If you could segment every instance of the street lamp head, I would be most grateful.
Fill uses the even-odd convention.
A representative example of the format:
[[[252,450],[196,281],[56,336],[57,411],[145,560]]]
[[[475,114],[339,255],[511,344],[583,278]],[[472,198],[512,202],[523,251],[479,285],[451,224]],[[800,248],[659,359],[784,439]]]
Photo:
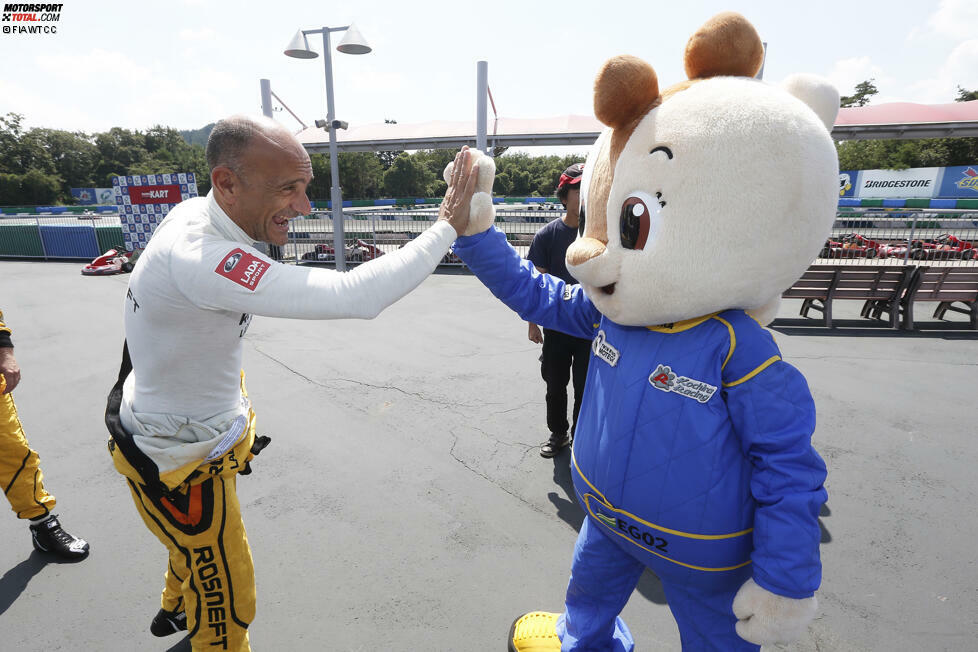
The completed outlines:
[[[284,52],[285,55],[295,58],[304,59],[312,59],[319,56],[316,51],[310,49],[305,35],[299,29],[290,41]]]
[[[339,52],[347,54],[366,54],[372,51],[372,49],[360,33],[355,24],[350,24],[343,38],[336,48]]]

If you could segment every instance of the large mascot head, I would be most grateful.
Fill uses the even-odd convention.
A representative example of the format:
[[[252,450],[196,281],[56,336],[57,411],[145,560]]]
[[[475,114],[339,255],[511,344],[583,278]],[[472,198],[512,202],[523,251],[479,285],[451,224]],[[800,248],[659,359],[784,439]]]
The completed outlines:
[[[835,216],[839,165],[830,133],[839,105],[839,94],[827,81],[796,74],[779,87],[753,79],[762,64],[763,48],[755,29],[740,14],[726,13],[714,17],[692,37],[686,47],[685,68],[689,79],[660,92],[654,68],[632,55],[608,60],[595,81],[594,113],[607,127],[588,155],[582,187],[582,234],[567,251],[568,270],[581,282],[587,295],[604,315],[621,324],[643,326],[675,322],[733,308],[747,309],[765,324],[774,315],[781,292],[799,278],[823,245]]]

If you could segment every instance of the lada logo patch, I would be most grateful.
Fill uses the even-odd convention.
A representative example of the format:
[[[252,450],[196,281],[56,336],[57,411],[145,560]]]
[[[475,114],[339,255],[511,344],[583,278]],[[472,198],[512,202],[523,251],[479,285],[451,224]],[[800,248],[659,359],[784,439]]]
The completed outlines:
[[[710,400],[717,390],[717,387],[685,376],[679,376],[673,372],[670,366],[659,364],[649,377],[649,381],[652,386],[662,391],[676,393],[688,398],[694,399],[700,403],[705,403]]]
[[[241,253],[235,253],[229,257],[226,261],[224,265],[224,272],[229,272],[236,266],[242,255]]]
[[[606,340],[606,336],[604,330],[599,330],[592,343],[592,350],[595,356],[603,360],[611,366],[615,367],[620,357],[620,352]]]
[[[250,291],[254,291],[262,277],[270,267],[269,263],[241,249],[234,249],[224,258],[214,271],[218,274],[244,287]]]

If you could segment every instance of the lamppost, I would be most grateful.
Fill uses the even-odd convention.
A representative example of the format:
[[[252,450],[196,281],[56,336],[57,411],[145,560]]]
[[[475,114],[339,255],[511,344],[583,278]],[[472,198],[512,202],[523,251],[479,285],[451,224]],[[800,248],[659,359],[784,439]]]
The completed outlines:
[[[350,54],[367,54],[373,49],[366,43],[356,26],[352,24],[347,26],[331,28],[327,27],[309,30],[298,30],[283,53],[288,56],[301,59],[310,59],[318,57],[318,53],[310,49],[306,38],[308,34],[322,33],[327,103],[327,116],[325,121],[317,120],[315,125],[327,129],[329,136],[330,167],[331,173],[331,200],[334,235],[333,239],[335,264],[338,271],[346,271],[341,190],[339,180],[336,129],[348,127],[346,123],[335,118],[330,44],[330,32],[347,31],[336,49],[340,52]]]

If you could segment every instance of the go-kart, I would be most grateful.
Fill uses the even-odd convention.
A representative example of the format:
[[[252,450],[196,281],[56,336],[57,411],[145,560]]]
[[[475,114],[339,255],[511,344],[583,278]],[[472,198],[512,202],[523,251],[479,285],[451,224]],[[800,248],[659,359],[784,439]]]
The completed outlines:
[[[109,275],[132,272],[134,264],[133,257],[135,253],[130,251],[120,252],[115,249],[110,249],[102,255],[93,260],[91,263],[82,268],[81,274],[90,276]]]
[[[928,243],[926,251],[926,258],[931,259],[953,259],[970,260],[974,258],[977,253],[972,242],[964,241],[951,234],[946,233],[938,236]]]
[[[856,233],[848,233],[840,236],[838,240],[828,239],[819,255],[822,258],[874,258],[881,253],[882,244]]]
[[[345,246],[345,257],[347,261],[354,262],[361,262],[374,259],[385,253],[378,247],[361,239],[357,239],[354,244]],[[317,244],[313,251],[305,253],[301,256],[301,260],[326,262],[335,260],[335,252],[334,247],[330,244]]]

